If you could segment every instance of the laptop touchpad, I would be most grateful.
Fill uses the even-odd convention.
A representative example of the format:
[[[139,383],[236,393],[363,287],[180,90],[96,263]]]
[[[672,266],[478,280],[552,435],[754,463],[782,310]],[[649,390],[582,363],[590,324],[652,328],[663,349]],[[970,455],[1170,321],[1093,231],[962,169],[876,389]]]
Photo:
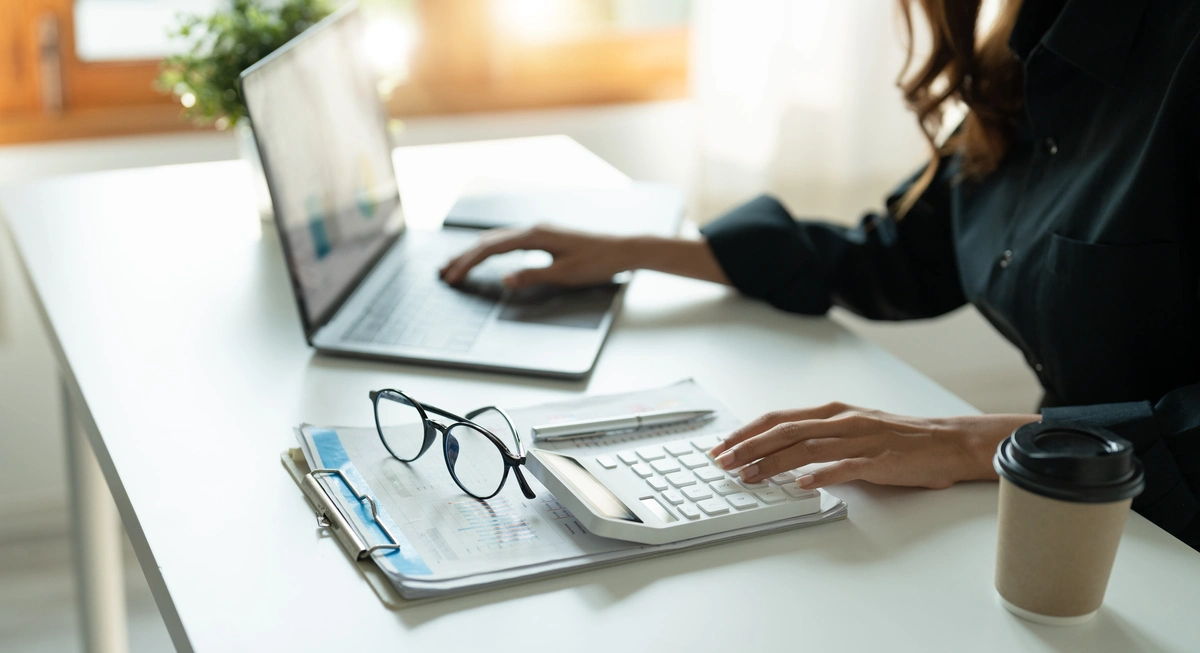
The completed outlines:
[[[543,251],[522,252],[518,251],[491,257],[471,271],[460,286],[461,290],[503,302],[498,320],[590,329],[599,329],[619,287],[616,283],[580,289],[568,289],[545,284],[511,291],[503,286],[502,279],[508,273],[522,269],[548,266],[553,259]]]
[[[591,329],[599,328],[620,287],[616,283],[579,289],[566,289],[543,285],[512,291],[502,305],[498,319],[507,321],[533,323]]]

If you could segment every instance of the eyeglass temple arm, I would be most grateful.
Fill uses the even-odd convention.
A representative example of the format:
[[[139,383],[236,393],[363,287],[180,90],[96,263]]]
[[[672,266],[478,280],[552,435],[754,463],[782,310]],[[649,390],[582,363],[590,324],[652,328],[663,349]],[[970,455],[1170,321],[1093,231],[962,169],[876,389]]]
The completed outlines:
[[[460,416],[427,403],[421,402],[422,408],[428,412],[434,413],[444,418],[457,422],[473,422],[473,418],[481,412],[490,408],[501,412],[504,416],[516,438],[516,443],[518,447],[517,456],[524,455],[525,451],[524,445],[520,437],[507,414],[502,410],[494,406],[489,406],[474,410],[465,417]],[[374,402],[383,391],[374,390],[369,392],[370,399]]]
[[[433,413],[450,420],[457,422],[466,422],[471,421],[467,418],[465,418],[427,403],[422,402],[421,405],[426,411]]]
[[[515,440],[517,447],[516,456],[524,456],[526,452],[523,442],[518,431],[506,411],[496,406],[485,406],[473,410],[467,413],[467,419],[472,422],[476,416],[488,410],[493,410],[499,413],[507,424]]]
[[[527,481],[522,473],[519,465],[514,465],[513,468],[518,484],[526,498],[531,500],[536,498],[536,494],[529,485]]]
[[[427,403],[421,402],[421,407],[428,412],[435,413],[443,417],[457,422],[470,421],[469,419],[454,414]],[[373,402],[386,391],[373,390],[369,392],[369,397]],[[388,398],[385,394],[383,398]]]

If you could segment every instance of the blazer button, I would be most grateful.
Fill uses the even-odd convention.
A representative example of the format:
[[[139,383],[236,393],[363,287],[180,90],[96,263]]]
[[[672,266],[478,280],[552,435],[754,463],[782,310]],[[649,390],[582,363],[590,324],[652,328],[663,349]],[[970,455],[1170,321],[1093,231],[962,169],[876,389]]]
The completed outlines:
[[[1005,250],[1000,257],[998,263],[1001,269],[1008,267],[1012,261],[1013,257],[1013,252],[1010,250]]]
[[[1034,370],[1039,373],[1043,371],[1044,370],[1044,366],[1040,363],[1036,363],[1034,366]]]
[[[1056,142],[1053,137],[1047,137],[1045,140],[1045,147],[1048,153],[1052,156],[1058,154],[1058,147]]]

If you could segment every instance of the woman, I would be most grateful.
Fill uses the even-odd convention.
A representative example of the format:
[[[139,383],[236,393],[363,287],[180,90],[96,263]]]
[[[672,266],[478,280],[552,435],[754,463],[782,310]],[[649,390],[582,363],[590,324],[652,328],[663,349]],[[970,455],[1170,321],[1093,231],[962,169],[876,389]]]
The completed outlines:
[[[1133,508],[1195,548],[1200,549],[1200,125],[1200,4],[1189,0],[1024,0],[1009,0],[991,33],[976,43],[977,0],[921,0],[933,34],[931,55],[900,85],[931,145],[949,101],[961,100],[970,112],[945,145],[935,146],[931,164],[888,197],[886,213],[866,216],[856,230],[794,219],[772,197],[757,198],[705,227],[702,241],[602,237],[543,228],[487,233],[476,247],[445,265],[441,275],[453,285],[484,257],[515,249],[543,249],[555,256],[551,267],[514,273],[506,282],[515,287],[536,283],[583,285],[605,280],[618,271],[647,268],[724,283],[790,312],[822,315],[833,303],[870,318],[894,320],[937,316],[970,302],[1024,354],[1045,389],[1041,414],[932,418],[904,417],[837,404],[768,413],[739,430],[712,452],[725,468],[740,467],[749,482],[816,461],[833,463],[799,479],[801,486],[815,488],[850,480],[939,488],[964,480],[996,479],[990,460],[999,442],[1021,424],[1039,421],[1105,426],[1133,442],[1147,472],[1147,486]],[[901,1],[911,34],[911,0]]]

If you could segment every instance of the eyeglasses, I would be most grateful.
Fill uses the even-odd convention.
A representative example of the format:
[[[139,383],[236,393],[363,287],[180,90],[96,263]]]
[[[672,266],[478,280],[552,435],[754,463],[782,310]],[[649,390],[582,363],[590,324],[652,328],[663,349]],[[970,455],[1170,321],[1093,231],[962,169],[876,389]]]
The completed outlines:
[[[474,410],[461,417],[428,404],[423,404],[395,389],[384,389],[368,393],[373,403],[376,426],[382,443],[392,456],[405,463],[413,462],[426,452],[435,441],[439,432],[443,435],[443,453],[450,475],[458,486],[470,496],[485,500],[496,495],[503,486],[511,468],[525,497],[532,500],[536,497],[519,468],[526,463],[526,453],[516,430],[507,414],[500,408],[489,406]],[[448,425],[430,418],[429,412],[452,421]]]

